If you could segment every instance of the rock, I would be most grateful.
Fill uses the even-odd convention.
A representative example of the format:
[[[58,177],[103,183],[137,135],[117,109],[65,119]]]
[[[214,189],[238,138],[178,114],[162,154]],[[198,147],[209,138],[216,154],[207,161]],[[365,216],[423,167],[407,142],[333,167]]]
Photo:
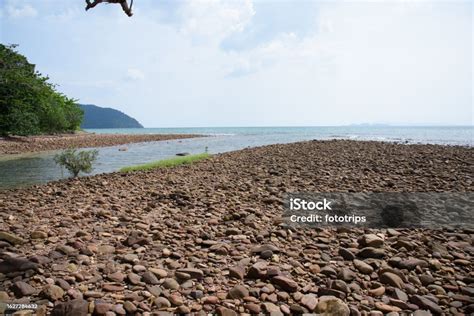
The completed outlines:
[[[76,254],[77,254],[78,251],[74,248],[70,246],[66,245],[60,245],[56,248],[56,252],[57,251],[64,254],[68,256],[72,256]]]
[[[167,308],[171,307],[171,304],[168,299],[167,299],[163,297],[159,297],[155,299],[154,303],[156,307],[160,309],[163,308]]]
[[[166,278],[162,284],[162,287],[166,289],[175,290],[179,289],[179,285],[177,281],[175,279],[171,278]]]
[[[406,302],[408,301],[408,297],[406,293],[403,291],[397,288],[394,289],[393,297],[404,302]]]
[[[24,258],[17,258],[9,257],[0,262],[0,273],[6,274],[7,273],[26,271],[32,269],[30,270],[35,270],[38,268],[38,264],[30,261],[28,259]]]
[[[215,296],[208,296],[203,299],[203,304],[215,304],[219,303],[219,298]]]
[[[38,230],[33,231],[30,235],[31,239],[45,239],[49,236],[48,235],[46,232]]]
[[[337,276],[337,278],[343,280],[347,282],[349,282],[357,278],[357,276],[353,271],[348,268],[342,268],[339,272]]]
[[[238,316],[238,314],[234,311],[228,308],[226,308],[221,306],[216,309],[216,311],[217,315],[222,316]]]
[[[428,285],[433,283],[437,280],[431,275],[427,274],[423,274],[419,276],[419,278],[421,282],[424,286],[428,286]]]
[[[374,272],[374,269],[368,264],[363,261],[356,259],[353,262],[354,265],[357,270],[364,274],[370,274]]]
[[[245,268],[241,266],[235,266],[229,268],[229,276],[234,278],[243,280],[245,275]]]
[[[393,273],[389,272],[385,272],[379,276],[379,280],[384,284],[386,284],[400,289],[404,288],[404,283],[401,278],[397,275]]]
[[[268,302],[264,302],[263,304],[262,302],[262,306],[265,312],[269,314],[274,314],[274,313],[278,315],[278,313],[282,313],[280,312],[280,308],[276,305],[272,303]]]
[[[178,269],[177,272],[189,274],[191,277],[192,278],[196,279],[200,279],[204,277],[204,273],[202,270],[195,268],[187,268],[183,269]]]
[[[321,314],[321,316],[349,316],[350,312],[349,307],[340,299],[333,296],[321,296],[314,312]]]
[[[271,279],[271,281],[272,283],[278,286],[285,291],[290,292],[294,292],[297,290],[298,286],[298,284],[294,281],[289,278],[282,276],[276,276]]]
[[[168,297],[168,298],[170,302],[173,306],[180,306],[184,304],[183,297],[182,299],[181,295],[175,294],[173,294]]]
[[[4,301],[2,302],[4,302],[10,299],[10,298],[7,292],[5,291],[0,291],[0,302]]]
[[[268,264],[264,261],[258,261],[250,267],[248,272],[246,276],[252,279],[260,279],[265,277]]]
[[[137,311],[137,308],[133,303],[129,301],[125,301],[123,304],[123,306],[126,311],[131,314]]]
[[[158,284],[159,282],[158,278],[155,275],[155,274],[150,271],[146,271],[142,276],[143,281],[148,284]]]
[[[426,296],[417,295],[413,295],[410,299],[410,301],[418,306],[423,309],[428,309],[432,312],[436,314],[443,314],[443,311],[440,306],[435,303],[431,300],[425,297]]]
[[[259,254],[265,251],[270,251],[273,253],[279,252],[279,248],[271,244],[265,244],[263,245],[254,247],[251,251],[254,254]]]
[[[373,258],[380,259],[384,257],[385,256],[385,252],[384,249],[380,248],[366,247],[357,252],[359,253],[356,255],[362,258]]]
[[[11,233],[3,231],[0,231],[0,240],[4,240],[8,242],[13,245],[21,245],[25,243],[25,240]]]
[[[380,302],[375,302],[375,307],[379,310],[385,313],[396,312],[400,312],[401,310],[401,309],[395,306],[393,306]]]
[[[260,314],[261,312],[261,310],[260,305],[253,303],[248,303],[244,305],[244,309],[245,307],[250,313],[251,314]]]
[[[351,261],[355,259],[355,256],[353,252],[348,249],[344,248],[340,248],[339,250],[339,254],[343,259]]]
[[[187,152],[179,152],[181,153],[176,153],[176,156],[187,156],[191,154]]]
[[[51,300],[52,301],[56,301],[60,299],[64,296],[64,290],[60,287],[56,285],[52,284],[48,284],[43,288],[42,295],[46,298]]]
[[[128,281],[132,284],[135,285],[139,284],[141,281],[141,276],[132,272],[130,272],[127,276]]]
[[[310,312],[314,311],[318,303],[318,300],[314,294],[307,294],[303,296],[300,302],[303,306],[307,308]]]
[[[114,254],[115,252],[115,247],[110,245],[101,245],[96,249],[98,249],[98,253],[104,255]]]
[[[94,311],[96,315],[104,315],[109,311],[112,309],[112,304],[106,303],[108,302],[100,301],[96,300],[94,303]]]
[[[366,234],[359,238],[358,242],[360,246],[365,247],[381,248],[382,247],[384,243],[383,239],[378,236],[374,234]]]
[[[20,297],[33,295],[37,291],[31,285],[25,282],[21,281],[16,281],[18,282],[14,282],[11,288],[11,289],[15,295],[15,296]]]
[[[149,268],[149,271],[153,273],[157,277],[161,279],[162,278],[166,278],[168,275],[167,271],[163,269],[157,268]]]
[[[245,286],[241,285],[235,285],[229,292],[229,297],[233,299],[241,299],[247,296],[249,296],[249,292],[247,288]]]
[[[108,283],[104,284],[103,283],[102,289],[107,292],[120,292],[124,290],[124,287],[121,285],[114,284]]]
[[[401,269],[413,270],[418,266],[422,267],[423,268],[428,267],[428,262],[427,262],[424,260],[413,258],[411,259],[403,260],[399,262],[398,261],[397,267]]]
[[[125,275],[122,273],[118,271],[108,275],[107,278],[112,281],[120,283],[121,281],[122,283],[125,278]]]
[[[330,276],[336,276],[337,274],[337,273],[331,266],[327,265],[328,266],[324,266],[321,270],[320,273],[325,275],[329,277]]]
[[[74,299],[69,301],[60,303],[54,307],[51,313],[52,316],[87,316],[88,312],[88,305],[89,305],[87,301],[82,299]]]

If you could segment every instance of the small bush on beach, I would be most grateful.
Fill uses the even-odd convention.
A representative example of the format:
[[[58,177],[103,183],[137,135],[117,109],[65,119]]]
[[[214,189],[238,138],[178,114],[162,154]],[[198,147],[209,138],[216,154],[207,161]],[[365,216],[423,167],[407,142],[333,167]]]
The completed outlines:
[[[153,169],[160,168],[174,167],[180,165],[190,164],[191,163],[209,158],[211,155],[207,153],[203,153],[201,154],[191,155],[178,157],[170,159],[162,160],[157,161],[141,165],[125,167],[119,170],[122,172],[140,171]]]
[[[60,166],[66,168],[70,172],[73,177],[77,177],[80,172],[89,173],[93,170],[92,164],[96,160],[98,155],[98,151],[96,150],[82,151],[78,152],[77,149],[67,149],[54,157],[54,161]]]

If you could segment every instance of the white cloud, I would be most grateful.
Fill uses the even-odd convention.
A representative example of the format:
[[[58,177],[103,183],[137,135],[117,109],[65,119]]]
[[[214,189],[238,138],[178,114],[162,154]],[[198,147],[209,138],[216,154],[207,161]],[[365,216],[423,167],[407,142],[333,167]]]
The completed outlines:
[[[141,70],[134,68],[129,68],[127,71],[127,79],[134,81],[140,81],[145,79],[145,75]]]
[[[182,25],[180,30],[185,34],[189,34],[198,38],[212,39],[218,42],[233,33],[242,31],[250,21],[255,13],[252,0],[237,1],[227,0],[188,0],[183,6],[181,10]]]
[[[35,17],[38,15],[38,11],[32,6],[28,4],[22,5],[24,6],[15,7],[14,5],[8,4],[5,9],[7,17],[8,16],[14,18],[18,18]]]

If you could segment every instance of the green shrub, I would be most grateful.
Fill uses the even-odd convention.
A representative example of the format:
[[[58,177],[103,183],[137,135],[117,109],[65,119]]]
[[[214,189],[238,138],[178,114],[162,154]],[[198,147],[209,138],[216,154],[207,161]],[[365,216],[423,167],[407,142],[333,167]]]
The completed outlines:
[[[203,154],[198,154],[186,156],[178,157],[170,159],[162,160],[157,161],[141,165],[125,167],[120,169],[121,172],[141,171],[145,170],[149,170],[159,168],[174,167],[179,165],[190,164],[190,163],[209,158],[211,155],[207,153],[201,153]]]
[[[86,173],[90,173],[93,169],[92,164],[97,158],[98,154],[97,150],[82,151],[78,152],[77,149],[68,149],[54,156],[54,160],[59,166],[66,168],[70,172],[73,177],[77,177],[80,172]]]

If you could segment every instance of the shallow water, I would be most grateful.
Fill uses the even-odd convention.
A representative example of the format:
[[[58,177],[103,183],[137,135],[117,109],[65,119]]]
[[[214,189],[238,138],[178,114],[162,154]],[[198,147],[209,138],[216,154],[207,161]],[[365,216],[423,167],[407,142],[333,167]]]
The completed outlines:
[[[125,166],[135,165],[173,157],[180,152],[188,152],[192,154],[201,153],[207,149],[210,153],[219,153],[252,147],[278,143],[286,143],[316,139],[344,139],[393,141],[405,143],[430,143],[437,144],[473,146],[474,130],[473,126],[465,127],[395,127],[353,126],[348,127],[262,127],[240,128],[169,128],[137,129],[113,129],[91,130],[87,131],[99,133],[142,134],[162,133],[173,134],[196,134],[209,135],[209,137],[140,143],[99,148],[99,155],[92,174],[116,171]],[[43,183],[67,177],[67,172],[55,165],[53,158],[57,151],[50,152],[0,157],[0,188],[8,188]],[[118,151],[124,146],[128,151]]]

